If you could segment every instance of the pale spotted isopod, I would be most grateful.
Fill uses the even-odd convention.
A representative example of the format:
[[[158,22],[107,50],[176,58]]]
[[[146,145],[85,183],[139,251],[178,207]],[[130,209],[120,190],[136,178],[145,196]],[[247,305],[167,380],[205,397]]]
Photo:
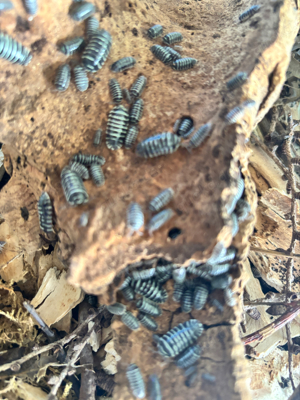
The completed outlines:
[[[33,15],[37,14],[38,8],[37,0],[23,0],[24,5],[25,9],[28,14]]]
[[[166,205],[171,201],[174,196],[174,190],[171,188],[167,188],[162,191],[157,195],[150,201],[149,206],[150,211],[154,212],[158,212],[159,211]]]
[[[139,76],[133,84],[130,89],[130,96],[134,98],[140,97],[147,83],[147,78],[144,76]]]
[[[126,149],[130,149],[134,144],[136,141],[139,131],[138,132],[138,127],[134,125],[129,127],[128,132],[126,136],[124,146]]]
[[[128,104],[131,104],[132,102],[131,96],[129,90],[125,88],[122,91],[122,93],[123,97]]]
[[[225,302],[229,307],[233,307],[236,303],[236,301],[234,295],[232,291],[228,286],[224,291],[224,296]]]
[[[75,51],[80,50],[84,44],[84,38],[82,37],[75,37],[65,42],[60,45],[59,50],[66,55],[70,55],[74,54]]]
[[[166,264],[168,265],[157,265],[156,270],[156,280],[159,284],[163,284],[169,280],[172,276],[172,265],[170,264]]]
[[[59,67],[57,71],[54,83],[57,90],[62,92],[63,91],[67,90],[67,89],[69,86],[71,75],[70,67],[68,64],[64,64]]]
[[[201,347],[198,345],[193,345],[184,351],[178,356],[176,361],[176,365],[181,368],[187,368],[196,363],[197,362],[201,355]]]
[[[153,217],[151,219],[147,227],[150,236],[152,235],[154,231],[158,230],[160,228],[172,218],[175,214],[173,210],[171,209],[166,209],[157,214]]]
[[[199,147],[204,141],[207,137],[211,131],[212,127],[212,123],[208,123],[203,125],[193,134],[188,143],[183,145],[184,146],[189,150]]]
[[[184,288],[184,284],[182,283],[177,283],[175,282],[174,286],[173,297],[172,297],[175,302],[180,302],[180,300],[181,300]]]
[[[79,91],[83,92],[87,90],[89,86],[89,80],[87,74],[85,70],[81,65],[78,65],[74,67],[74,79],[76,87]]]
[[[93,182],[97,187],[103,186],[105,182],[105,179],[101,166],[97,164],[92,164],[90,167],[90,171]]]
[[[149,398],[151,400],[162,400],[161,389],[158,377],[154,374],[153,374],[149,376],[148,386]]]
[[[163,27],[161,25],[157,24],[148,29],[148,36],[152,39],[154,39],[162,35],[163,31]]]
[[[122,72],[128,69],[133,68],[136,63],[136,60],[132,57],[125,57],[121,59],[120,59],[111,65],[111,70],[114,72]]]
[[[158,344],[158,350],[161,355],[167,357],[175,357],[187,348],[191,346],[203,332],[203,325],[198,320],[194,319],[189,320],[180,324],[172,329],[160,338]]]
[[[193,289],[191,288],[185,288],[182,295],[181,300],[181,308],[183,313],[189,313],[192,311],[193,305]]]
[[[172,66],[173,70],[180,71],[182,71],[190,69],[194,67],[197,62],[197,59],[196,59],[188,57],[184,58],[181,58],[174,61],[173,60]]]
[[[5,241],[0,241],[0,254],[2,252],[4,247],[6,243]]]
[[[244,22],[250,18],[260,10],[261,6],[259,5],[254,5],[239,15],[239,19],[241,23]]]
[[[173,62],[173,57],[171,53],[164,47],[159,45],[155,45],[151,47],[151,51],[157,59],[164,63],[164,64],[168,65]]]
[[[6,59],[12,63],[16,63],[25,66],[29,64],[32,58],[30,51],[21,44],[9,36],[2,33],[0,33],[0,58]]]
[[[133,104],[130,111],[129,118],[131,124],[137,124],[140,120],[142,117],[144,106],[144,102],[143,100],[139,98]]]
[[[104,157],[95,155],[85,154],[77,153],[79,154],[75,154],[72,158],[71,161],[77,162],[86,166],[89,166],[93,164],[104,165],[106,160],[105,159]]]
[[[106,140],[106,144],[109,149],[113,150],[117,150],[121,148],[126,137],[128,131],[129,123],[129,117],[128,110],[124,106],[120,105],[113,108],[110,112],[108,118]]]
[[[251,207],[248,201],[241,199],[239,199],[236,205],[235,212],[237,216],[239,222],[242,222],[246,220],[251,211]]]
[[[123,97],[122,94],[122,90],[119,83],[116,79],[110,79],[109,83],[109,87],[112,99],[113,99],[113,102],[117,104],[121,102]]]
[[[77,162],[71,162],[70,165],[70,169],[75,172],[84,180],[90,179],[89,178],[89,172],[87,168],[84,165]]]
[[[165,132],[148,138],[139,143],[136,150],[138,155],[144,158],[151,158],[160,156],[170,154],[174,152],[179,148],[181,141],[180,137],[176,135],[169,132]]]
[[[207,300],[207,299],[209,292],[207,285],[204,283],[199,283],[194,290],[193,299],[193,305],[196,310],[200,310],[203,309],[204,306]]]
[[[117,315],[123,315],[126,311],[126,306],[122,304],[117,302],[118,303],[115,303],[106,307],[108,311],[112,314]]]
[[[187,138],[192,132],[194,128],[194,124],[192,118],[188,117],[183,117],[179,119],[178,119],[175,124],[174,126],[174,130],[177,135],[183,137],[183,138]]]
[[[139,280],[137,281],[133,281],[132,280],[131,285],[135,292],[157,303],[163,303],[166,301],[167,297],[167,293],[165,289],[161,288],[157,282],[153,280],[141,281],[143,280]]]
[[[95,135],[93,141],[94,146],[99,146],[101,144],[102,138],[102,129],[98,129],[97,131],[96,129]]]
[[[177,32],[173,32],[166,34],[163,38],[163,42],[168,45],[181,42],[183,39],[183,37],[181,33]]]
[[[87,19],[86,20],[86,35],[89,39],[99,28],[99,21],[94,17],[92,16]]]
[[[238,73],[226,83],[227,88],[231,91],[241,86],[246,82],[248,78],[248,74],[245,72],[240,72]]]
[[[162,312],[159,306],[150,300],[144,297],[142,297],[136,301],[136,306],[140,312],[142,312],[148,315],[150,315],[156,317],[161,315],[163,313]]]
[[[86,70],[90,72],[95,72],[102,68],[108,56],[112,43],[112,39],[110,33],[103,29],[94,33],[90,38],[89,42],[84,51],[82,57],[82,62]]]
[[[148,330],[155,331],[157,330],[158,326],[158,324],[149,316],[145,314],[139,312],[138,317],[137,317],[141,324],[145,326]]]
[[[139,321],[138,320],[130,311],[126,311],[121,317],[121,321],[130,329],[132,330],[136,330],[139,329],[140,325]]]
[[[154,276],[156,272],[155,268],[151,268],[149,269],[138,271],[133,271],[132,274],[132,279],[135,280],[146,280],[150,279]]]
[[[130,235],[140,230],[144,224],[144,215],[142,210],[138,203],[132,202],[129,206],[127,212],[127,227],[128,227],[130,231]]]
[[[173,270],[172,275],[173,279],[176,283],[180,283],[180,284],[184,282],[186,277],[186,268],[183,267]]]
[[[142,399],[146,396],[146,393],[144,381],[140,370],[137,366],[136,364],[130,364],[127,368],[127,370],[126,375],[129,382],[130,387],[135,398]]]
[[[0,12],[10,10],[14,8],[14,7],[13,3],[9,0],[1,0],[0,3]]]
[[[40,197],[38,203],[38,210],[40,227],[44,232],[48,234],[53,232],[53,222],[52,224],[53,216],[53,211],[50,197],[49,197],[48,193],[44,192],[43,192]]]
[[[228,273],[224,273],[214,277],[211,282],[211,287],[214,289],[224,289],[228,287],[232,282],[232,278]]]
[[[78,21],[82,21],[86,19],[95,13],[96,9],[94,5],[92,3],[84,2],[80,2],[73,6],[70,12],[70,15],[73,20]]]
[[[84,186],[81,178],[76,172],[72,171],[69,167],[64,167],[61,173],[61,182],[65,197],[68,203],[73,206],[83,204],[88,202],[88,195]]]

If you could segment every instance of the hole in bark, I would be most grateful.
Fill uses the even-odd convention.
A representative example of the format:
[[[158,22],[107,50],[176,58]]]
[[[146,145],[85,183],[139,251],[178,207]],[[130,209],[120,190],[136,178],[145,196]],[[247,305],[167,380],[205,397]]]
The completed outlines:
[[[22,218],[26,221],[28,220],[29,216],[29,212],[27,208],[28,207],[21,207],[20,209]]]
[[[54,250],[54,246],[50,244],[47,250],[45,250],[44,254],[46,255],[50,255]]]
[[[20,32],[25,32],[29,30],[30,30],[30,26],[28,21],[19,16],[18,15],[17,20],[15,31]]]
[[[133,28],[132,30],[132,34],[135,36],[138,36],[138,32],[137,28]]]
[[[168,237],[173,240],[177,238],[182,232],[180,228],[175,227],[171,229],[170,230],[168,234]]]
[[[33,117],[31,117],[30,120],[32,122],[34,122],[35,121]]]
[[[0,190],[7,184],[11,177],[6,171],[5,171],[3,176],[0,182]]]

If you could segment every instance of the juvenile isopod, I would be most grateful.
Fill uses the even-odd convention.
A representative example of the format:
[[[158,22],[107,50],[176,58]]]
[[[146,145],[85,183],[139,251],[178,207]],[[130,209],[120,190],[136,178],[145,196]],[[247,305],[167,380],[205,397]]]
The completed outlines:
[[[152,217],[149,223],[147,228],[150,236],[152,235],[154,231],[158,230],[160,228],[172,218],[175,214],[173,210],[171,209],[166,209],[164,210]]]
[[[71,18],[76,21],[82,21],[86,19],[95,13],[96,9],[94,5],[91,3],[85,2],[81,2],[74,5],[71,10],[70,13]]]
[[[130,149],[134,144],[136,142],[139,131],[138,132],[138,127],[135,125],[129,127],[128,132],[126,136],[124,146],[126,149]]]
[[[72,158],[71,161],[77,162],[86,166],[89,166],[93,164],[104,165],[106,160],[105,159],[104,157],[95,155],[85,154],[77,153],[79,154],[75,154]]]
[[[90,38],[89,42],[84,51],[82,57],[82,62],[86,70],[90,72],[95,72],[102,68],[108,56],[112,43],[112,39],[110,33],[102,29],[103,30],[96,31]]]
[[[38,8],[37,0],[23,0],[24,5],[25,9],[28,14],[33,15],[37,14]]]
[[[90,167],[90,171],[92,179],[94,183],[97,187],[104,185],[105,181],[105,179],[101,166],[97,164],[92,164]]]
[[[213,375],[209,373],[203,373],[201,376],[203,377],[201,378],[211,383],[215,383],[216,381],[216,377]]]
[[[163,313],[162,312],[159,306],[150,300],[144,297],[142,297],[136,301],[136,306],[140,312],[156,317],[161,315]]]
[[[250,18],[260,10],[261,6],[259,5],[254,5],[239,15],[239,19],[241,23],[244,22]]]
[[[192,311],[193,305],[193,289],[191,288],[185,288],[182,295],[181,300],[181,308],[183,313],[189,313]]]
[[[137,78],[133,84],[130,89],[130,96],[134,98],[136,98],[140,97],[147,83],[147,79],[146,77],[142,75]]]
[[[192,118],[188,117],[181,117],[183,118],[178,119],[175,124],[174,126],[174,130],[177,135],[181,137],[186,138],[191,134],[194,128],[194,124]]]
[[[184,143],[183,146],[187,148],[189,150],[199,147],[204,141],[208,136],[211,131],[212,127],[212,123],[208,123],[203,125],[192,135],[187,144]]]
[[[108,118],[106,140],[106,144],[109,149],[113,150],[117,150],[121,148],[123,144],[127,134],[129,125],[129,117],[128,110],[124,106],[120,105],[113,108],[110,112]]]
[[[68,203],[73,206],[83,204],[88,202],[88,195],[84,186],[81,178],[76,172],[72,171],[69,167],[64,167],[61,173],[61,182],[65,197]]]
[[[169,132],[165,132],[148,138],[139,143],[136,150],[138,155],[144,158],[151,158],[160,156],[170,154],[174,152],[179,148],[181,141],[180,137],[176,135]]]
[[[148,330],[155,331],[157,330],[158,326],[155,320],[154,320],[149,316],[145,314],[141,313],[138,314],[138,319],[141,323],[141,324],[145,326]]]
[[[53,232],[53,211],[52,207],[51,200],[47,192],[43,192],[40,197],[38,203],[38,210],[40,227],[44,232],[48,234]]]
[[[151,269],[147,269],[138,271],[132,271],[132,279],[137,280],[146,280],[150,279],[155,275],[156,271],[156,269],[154,268],[149,268]]]
[[[198,345],[193,345],[184,351],[178,356],[176,361],[176,365],[181,368],[187,368],[196,363],[197,362],[201,355],[201,347]]]
[[[157,195],[150,201],[149,206],[150,211],[154,212],[158,212],[159,211],[171,201],[174,196],[174,190],[171,188],[167,188],[162,191]]]
[[[212,279],[210,273],[211,267],[207,268],[207,266],[202,266],[204,265],[199,266],[194,262],[192,262],[187,268],[187,272],[198,276],[206,280],[210,280]]]
[[[226,85],[229,91],[231,91],[241,86],[246,82],[248,78],[248,74],[245,72],[240,72],[238,73],[226,83]]]
[[[120,59],[111,65],[111,70],[114,72],[122,72],[129,69],[134,67],[136,63],[136,62],[135,58],[131,57],[125,57],[121,59]]]
[[[207,264],[221,263],[222,262],[221,259],[226,256],[227,252],[227,250],[225,246],[223,241],[220,241],[216,243],[216,244],[209,259],[207,260]]]
[[[90,179],[89,178],[89,172],[87,168],[84,165],[77,162],[71,162],[70,165],[70,169],[75,172],[84,180]]]
[[[139,98],[133,104],[130,111],[129,118],[131,124],[137,124],[140,120],[142,117],[144,106],[144,102],[143,100]]]
[[[173,32],[166,34],[163,38],[163,42],[168,45],[172,45],[172,44],[181,42],[183,39],[183,37],[181,33],[177,32]]]
[[[109,83],[109,87],[112,99],[113,99],[113,102],[117,104],[121,102],[123,97],[122,94],[122,90],[119,83],[116,79],[110,79]]]
[[[76,87],[79,91],[83,92],[87,90],[89,85],[89,80],[87,74],[85,70],[81,65],[78,65],[74,67],[74,79]]]
[[[231,264],[229,263],[225,263],[223,264],[210,264],[212,265],[206,264],[206,265],[211,275],[211,276],[215,276],[220,275],[227,272],[231,268]]]
[[[95,32],[97,32],[99,28],[99,21],[94,17],[92,16],[87,19],[86,20],[86,35],[89,39]]]
[[[234,259],[236,255],[236,249],[232,247],[229,247],[224,255],[220,256],[218,260],[219,263],[226,263],[231,261],[234,260]]]
[[[0,33],[0,58],[6,59],[12,63],[16,63],[25,66],[29,64],[32,58],[30,51],[21,44],[9,36],[2,33]]]
[[[232,238],[234,238],[238,232],[239,230],[239,225],[237,215],[234,213],[232,213],[230,217],[231,217],[231,226],[232,224],[231,230]]]
[[[99,146],[101,144],[102,136],[102,129],[97,129],[99,130],[96,130],[93,141],[94,146]]]
[[[130,311],[126,311],[121,317],[121,321],[130,329],[132,330],[136,330],[139,329],[140,325],[139,321],[138,320]]]
[[[157,376],[157,375],[154,374],[149,376],[148,387],[149,396],[150,400],[162,400],[161,389],[159,380]]]
[[[135,292],[157,303],[163,303],[166,301],[167,297],[167,292],[162,288],[159,285],[155,280],[149,280],[145,281],[139,280],[137,281],[133,281],[132,280],[131,285]]]
[[[197,62],[197,59],[196,59],[188,57],[184,58],[181,58],[174,61],[173,60],[172,66],[173,70],[180,71],[182,71],[190,69],[194,67]]]
[[[207,299],[209,292],[207,285],[204,283],[199,283],[194,290],[193,297],[193,305],[196,310],[200,310],[203,309],[204,306],[207,300]]]
[[[135,232],[137,232],[143,227],[144,223],[144,215],[142,210],[138,203],[132,202],[129,206],[127,212],[127,226],[129,230],[129,234],[131,235]]]
[[[146,393],[144,381],[140,370],[137,366],[136,364],[130,364],[127,368],[127,370],[126,375],[129,382],[130,387],[134,396],[139,399],[143,399],[146,395]]]
[[[126,311],[126,306],[120,303],[117,302],[115,303],[106,307],[108,311],[112,314],[117,315],[123,315]]]
[[[163,31],[163,27],[161,25],[157,24],[148,29],[148,36],[152,39],[154,39],[162,35]]]
[[[68,89],[70,81],[71,75],[70,67],[68,64],[64,64],[59,67],[57,71],[54,83],[57,90],[62,92]]]
[[[84,44],[84,38],[82,37],[75,37],[65,42],[60,45],[59,50],[66,55],[71,55],[78,50],[80,50]]]

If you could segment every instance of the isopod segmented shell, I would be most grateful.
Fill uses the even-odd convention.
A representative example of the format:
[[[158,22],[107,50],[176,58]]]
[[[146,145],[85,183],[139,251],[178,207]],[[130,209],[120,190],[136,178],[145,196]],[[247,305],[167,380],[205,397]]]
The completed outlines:
[[[200,265],[200,266],[196,263],[195,262],[191,262],[189,266],[187,268],[187,272],[195,275],[206,280],[210,280],[212,279],[210,274],[211,268],[211,266],[207,267],[206,265]]]
[[[194,319],[189,320],[180,324],[172,329],[160,338],[158,344],[158,350],[160,354],[166,357],[175,357],[187,348],[191,346],[203,332],[203,325],[198,320]]]
[[[37,14],[38,8],[37,0],[23,0],[24,5],[25,9],[28,14],[33,15]]]
[[[85,154],[78,153],[73,156],[71,160],[77,162],[86,166],[91,166],[89,165],[95,164],[104,165],[106,160],[105,159],[104,157],[95,155]]]
[[[99,28],[99,22],[96,18],[92,16],[87,19],[86,20],[86,35],[89,39],[94,33],[96,33]]]
[[[166,34],[163,38],[163,42],[166,44],[170,45],[172,44],[181,42],[183,39],[183,37],[181,33],[177,32],[173,32]]]
[[[196,59],[188,57],[184,58],[181,58],[174,61],[173,60],[172,66],[173,70],[180,71],[182,71],[190,69],[194,67],[197,62],[197,59]]]
[[[172,218],[175,214],[173,210],[171,209],[168,209],[164,210],[152,217],[149,223],[147,228],[150,235],[152,235],[153,232],[157,230],[161,227]]]
[[[64,64],[59,67],[57,71],[54,83],[57,90],[62,92],[63,91],[67,90],[67,89],[69,86],[71,75],[70,67],[68,64]]]
[[[131,124],[137,124],[140,120],[142,117],[144,106],[144,101],[140,98],[136,100],[132,106],[130,111],[129,118]]]
[[[135,58],[131,57],[125,57],[121,59],[120,59],[111,65],[111,70],[114,72],[122,72],[135,66],[136,62]]]
[[[241,23],[244,22],[250,18],[260,10],[261,6],[259,5],[254,5],[239,15],[239,19]]]
[[[152,39],[154,39],[162,35],[163,31],[163,27],[161,25],[157,24],[148,29],[148,36]]]
[[[181,368],[187,368],[196,363],[200,357],[201,355],[201,347],[198,345],[193,345],[184,351],[178,356],[176,361],[176,365]]]
[[[131,282],[132,278],[131,280],[131,277],[127,276],[124,280],[122,284],[119,288],[119,290],[121,290],[129,286]]]
[[[150,201],[149,206],[150,211],[154,212],[158,212],[159,211],[166,205],[171,201],[174,196],[174,190],[171,188],[167,188],[162,191]]]
[[[143,325],[149,330],[154,331],[156,331],[158,327],[158,325],[155,320],[154,320],[149,316],[145,314],[141,313],[139,313],[137,318],[141,323]]]
[[[224,255],[221,255],[218,259],[218,263],[226,263],[231,261],[234,260],[234,259],[236,255],[236,249],[232,247],[229,247]]]
[[[82,37],[75,37],[65,42],[60,45],[59,50],[66,55],[71,55],[78,50],[80,50],[84,44],[84,38]]]
[[[95,135],[93,141],[94,146],[99,146],[101,144],[102,138],[102,129],[98,129],[97,131],[96,129]]]
[[[139,399],[143,399],[146,395],[145,386],[143,378],[140,370],[137,366],[136,364],[130,364],[127,368],[127,370],[126,375],[129,382],[130,387],[134,396]]]
[[[150,300],[144,297],[142,297],[136,301],[136,306],[140,312],[156,317],[161,315],[163,313],[162,312],[159,306]]]
[[[81,65],[78,65],[74,67],[74,78],[75,84],[77,89],[82,92],[87,90],[89,86],[89,82],[87,74],[85,70]]]
[[[204,283],[199,283],[194,290],[193,297],[193,305],[196,310],[200,310],[203,309],[204,306],[207,300],[207,299],[209,292],[207,285]]]
[[[135,292],[157,303],[163,303],[166,301],[167,297],[167,293],[165,289],[161,288],[157,282],[153,280],[141,281],[143,280],[139,280],[137,281],[133,281],[132,280],[131,285]]]
[[[106,140],[107,149],[116,150],[121,148],[123,144],[127,134],[129,125],[129,117],[128,110],[124,106],[120,105],[113,108],[110,112],[108,118]]]
[[[84,186],[81,178],[76,172],[72,171],[69,167],[64,167],[61,173],[61,182],[65,197],[68,203],[73,206],[83,204],[88,202],[88,195]]]
[[[40,227],[44,232],[48,234],[53,232],[53,222],[52,224],[53,216],[53,212],[51,200],[47,192],[43,192],[40,197],[38,203],[38,210]]]
[[[101,166],[98,164],[92,164],[90,167],[90,173],[94,184],[98,187],[104,185],[105,181],[105,177],[102,170]]]
[[[157,59],[167,65],[171,64],[173,61],[173,57],[171,53],[164,47],[159,45],[155,45],[151,47],[151,51]]]
[[[137,139],[138,133],[138,127],[135,125],[129,127],[128,132],[126,136],[124,146],[126,149],[130,149],[133,146]]]
[[[74,5],[71,10],[70,13],[71,18],[76,21],[82,21],[86,19],[95,13],[96,9],[94,5],[91,3],[85,2],[81,2]]]
[[[155,275],[156,271],[156,269],[154,268],[149,268],[151,269],[146,269],[138,271],[132,271],[132,279],[135,280],[146,280],[150,279]]]
[[[130,311],[126,311],[121,317],[121,321],[130,329],[132,330],[136,330],[139,329],[140,325],[139,321],[138,320]]]
[[[84,165],[77,162],[71,162],[70,165],[70,169],[75,172],[84,180],[90,179],[89,178],[89,172],[87,168]]]
[[[248,74],[245,72],[240,72],[238,73],[226,83],[226,85],[229,91],[231,91],[241,86],[246,82],[248,78]]]
[[[16,63],[25,66],[29,64],[32,58],[30,51],[21,44],[9,36],[2,33],[0,33],[0,58],[6,59],[12,63]]]
[[[123,315],[126,311],[126,306],[120,303],[117,302],[115,303],[106,307],[108,311],[112,314],[117,315]]]
[[[211,131],[212,127],[212,125],[211,123],[207,123],[207,124],[202,125],[192,136],[189,140],[187,147],[189,149],[191,149],[199,147],[204,141],[207,137]]]
[[[150,400],[162,400],[161,389],[159,380],[157,376],[158,375],[153,374],[149,376],[148,387],[149,396]]]
[[[135,98],[140,97],[147,83],[147,79],[146,77],[142,75],[143,76],[139,76],[133,84],[130,89],[130,93],[131,97]]]
[[[229,263],[226,263],[222,264],[210,264],[212,265],[206,264],[205,267],[207,267],[211,276],[215,276],[220,275],[224,273],[228,272],[231,266],[231,264]]]
[[[191,288],[185,288],[182,295],[181,300],[181,308],[183,313],[189,313],[192,311],[193,305],[193,289]]]
[[[169,132],[165,132],[148,138],[139,143],[136,150],[138,155],[144,158],[151,158],[160,156],[170,154],[174,152],[179,148],[181,141],[180,137],[176,135]]]
[[[82,62],[86,70],[91,72],[95,72],[102,68],[108,56],[112,43],[112,39],[110,33],[102,29],[103,30],[96,31],[90,38],[89,42],[84,51],[82,57]]]
[[[132,202],[129,206],[127,212],[127,226],[129,229],[131,234],[140,230],[144,224],[144,215],[142,210],[138,203]]]
[[[122,90],[119,83],[116,79],[110,79],[109,83],[109,87],[112,99],[113,99],[113,102],[117,104],[121,102],[123,98],[122,94]]]

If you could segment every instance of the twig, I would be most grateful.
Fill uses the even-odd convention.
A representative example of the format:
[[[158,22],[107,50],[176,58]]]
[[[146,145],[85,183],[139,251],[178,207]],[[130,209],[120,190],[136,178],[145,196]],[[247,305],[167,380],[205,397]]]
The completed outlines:
[[[300,259],[300,254],[295,254],[289,251],[279,250],[272,250],[260,248],[261,247],[250,246],[250,251],[272,255],[277,256],[281,256],[286,257],[292,259]]]
[[[295,387],[293,375],[293,356],[292,358],[293,352],[293,343],[291,335],[291,328],[290,323],[288,323],[285,328],[286,328],[287,339],[288,343],[288,359],[289,371],[289,375],[293,390],[295,390]]]
[[[278,118],[279,113],[278,111],[278,107],[274,106],[272,108],[272,113],[271,122],[268,134],[266,135],[265,140],[269,140],[274,132],[276,127],[276,125]]]
[[[94,319],[101,313],[102,313],[106,306],[101,306],[96,312],[92,314],[80,325],[71,333],[63,338],[55,342],[51,343],[36,350],[19,359],[12,362],[0,365],[0,372],[4,371],[10,368],[17,363],[20,365],[42,353],[46,352],[57,346],[59,347],[65,345],[71,341],[78,336],[81,331],[88,323]]]
[[[16,259],[25,254],[23,253],[25,252],[20,252],[22,253],[19,253],[11,259],[4,264],[0,266],[0,271],[9,264]]]
[[[55,336],[54,332],[53,332],[38,314],[34,307],[26,301],[25,302],[24,300],[23,305],[26,309],[38,323],[45,334],[51,339],[53,339]]]

